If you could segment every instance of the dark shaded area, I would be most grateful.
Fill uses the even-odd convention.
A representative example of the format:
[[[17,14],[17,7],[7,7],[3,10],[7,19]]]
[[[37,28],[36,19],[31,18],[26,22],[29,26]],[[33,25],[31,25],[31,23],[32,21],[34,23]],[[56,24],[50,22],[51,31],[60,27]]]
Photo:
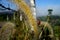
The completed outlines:
[[[13,13],[11,12],[7,13],[9,12],[0,12],[0,21],[6,21],[7,19],[7,15],[9,18],[10,21],[13,17]]]
[[[45,40],[43,39],[48,40],[53,40],[47,35],[49,35],[49,31],[47,27],[45,30],[43,28],[42,36],[40,40]]]

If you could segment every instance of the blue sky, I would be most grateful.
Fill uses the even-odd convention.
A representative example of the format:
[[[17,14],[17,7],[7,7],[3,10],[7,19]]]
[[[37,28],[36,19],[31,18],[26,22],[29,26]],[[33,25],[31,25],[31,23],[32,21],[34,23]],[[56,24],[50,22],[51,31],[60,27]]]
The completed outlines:
[[[47,12],[48,9],[53,9],[53,13],[51,14],[55,15],[59,15],[60,13],[60,0],[36,0],[36,6],[37,16],[44,16],[48,14],[48,10]]]
[[[47,12],[48,9],[53,9],[53,15],[59,15],[60,13],[60,0],[36,0],[36,10],[37,16],[43,16],[48,14],[48,10]],[[4,6],[8,7],[8,3],[9,4],[11,9],[15,9],[16,11],[16,5],[13,4],[13,3],[6,0],[1,0],[3,1],[0,0],[0,4],[1,2]]]
[[[9,7],[12,9],[16,10],[16,8],[17,8],[15,4],[6,0],[0,0],[0,3],[6,7]],[[10,6],[8,6],[8,5],[9,5]]]

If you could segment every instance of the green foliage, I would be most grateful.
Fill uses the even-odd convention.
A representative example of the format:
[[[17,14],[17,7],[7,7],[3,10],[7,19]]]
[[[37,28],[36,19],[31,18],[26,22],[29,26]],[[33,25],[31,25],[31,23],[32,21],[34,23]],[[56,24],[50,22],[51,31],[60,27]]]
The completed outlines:
[[[9,21],[13,20],[13,14],[8,14],[4,13],[6,14],[2,13],[4,14],[0,14],[0,21],[7,21],[7,14],[9,18]]]
[[[59,26],[55,26],[54,28],[54,32],[55,36],[56,36],[60,37],[60,27]]]

